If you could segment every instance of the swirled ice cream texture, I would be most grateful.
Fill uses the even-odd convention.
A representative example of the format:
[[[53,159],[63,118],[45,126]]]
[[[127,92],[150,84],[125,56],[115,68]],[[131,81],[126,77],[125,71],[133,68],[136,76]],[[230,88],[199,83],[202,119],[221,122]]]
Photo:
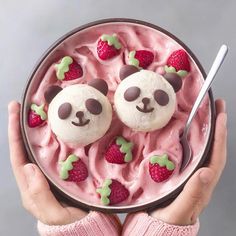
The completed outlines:
[[[182,148],[179,141],[179,134],[183,128],[188,115],[199,91],[203,82],[202,75],[190,56],[191,71],[183,80],[183,85],[180,91],[176,94],[177,104],[173,117],[165,127],[159,130],[145,133],[133,131],[122,123],[114,112],[111,127],[105,135],[88,148],[78,147],[65,143],[54,136],[48,123],[41,127],[33,129],[27,128],[27,134],[36,159],[38,163],[48,177],[62,190],[74,198],[90,204],[101,205],[99,197],[95,189],[103,184],[104,179],[115,178],[127,187],[130,192],[130,197],[119,205],[136,205],[159,199],[175,189],[190,175],[197,165],[204,150],[209,134],[209,126],[210,114],[208,97],[204,100],[191,126],[190,133],[190,142],[193,152],[193,158],[190,164],[183,173],[179,174],[179,170],[182,156]],[[154,61],[148,69],[164,75],[164,66],[170,53],[182,47],[168,36],[158,31],[145,26],[136,25],[131,23],[109,23],[89,28],[72,35],[54,49],[42,63],[34,77],[35,84],[29,93],[28,102],[39,104],[45,103],[44,92],[51,85],[59,85],[63,88],[73,84],[85,83],[94,78],[105,79],[109,87],[108,97],[113,106],[114,92],[120,82],[119,73],[120,68],[127,63],[129,51],[143,49],[151,50],[155,56]],[[127,164],[119,165],[108,163],[104,157],[104,153],[110,140],[116,136],[122,136],[134,143],[133,161]],[[66,181],[60,179],[58,162],[66,159],[71,153],[80,157],[89,169],[89,177],[84,181],[78,184]],[[167,153],[176,165],[174,172],[170,179],[162,183],[157,183],[152,180],[148,171],[148,164],[150,156]],[[84,76],[74,81],[60,81],[56,80],[55,65],[59,59],[67,55],[72,57],[82,65]],[[102,34],[113,34],[117,34],[122,44],[121,53],[113,59],[106,61],[102,61],[98,58],[96,50],[97,41]]]

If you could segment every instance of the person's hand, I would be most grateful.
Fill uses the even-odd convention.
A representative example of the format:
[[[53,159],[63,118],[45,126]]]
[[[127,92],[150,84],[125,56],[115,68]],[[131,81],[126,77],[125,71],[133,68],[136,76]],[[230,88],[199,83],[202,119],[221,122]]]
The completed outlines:
[[[226,126],[227,120],[227,116],[225,110],[225,102],[222,100],[217,100],[215,104],[216,104],[216,115],[217,113],[215,132],[214,141],[209,164],[208,167],[204,167],[199,169],[189,180],[180,194],[169,206],[153,211],[150,215],[167,223],[177,225],[190,225],[195,223],[198,217],[209,202],[214,189],[221,175],[225,165],[226,161],[227,130]]]
[[[19,126],[20,116],[20,105],[16,102],[11,102],[8,107],[9,113],[9,124],[8,129],[9,143],[11,164],[21,195],[23,206],[33,215],[40,221],[45,224],[50,225],[62,225],[72,223],[85,217],[87,213],[79,209],[72,207],[65,206],[58,202],[54,196],[51,191],[48,183],[46,179],[39,169],[35,164],[28,163],[26,159],[26,154],[20,130],[20,124]]]

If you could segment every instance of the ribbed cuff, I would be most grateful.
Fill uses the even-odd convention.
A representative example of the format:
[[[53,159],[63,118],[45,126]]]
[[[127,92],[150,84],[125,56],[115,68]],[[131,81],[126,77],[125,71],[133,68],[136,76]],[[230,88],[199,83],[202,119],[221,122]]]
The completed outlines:
[[[131,235],[134,236],[147,236],[151,235],[164,236],[196,236],[199,230],[199,220],[193,225],[183,226],[171,225],[150,216],[146,213],[137,213],[129,216],[125,222],[125,226],[124,224],[123,229],[122,235],[125,236]]]
[[[120,226],[117,219],[113,216],[109,215],[105,215],[101,213],[96,212],[92,212],[87,215],[87,216],[80,220],[70,224],[64,225],[52,226],[46,225],[39,221],[38,222],[38,230],[40,235],[43,236],[89,236],[93,235],[100,236],[115,236],[120,235],[120,230],[121,232]]]

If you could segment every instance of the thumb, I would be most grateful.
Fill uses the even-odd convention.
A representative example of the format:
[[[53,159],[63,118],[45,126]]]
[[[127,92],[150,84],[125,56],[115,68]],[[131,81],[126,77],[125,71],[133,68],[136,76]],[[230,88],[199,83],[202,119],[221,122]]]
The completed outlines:
[[[203,209],[207,204],[209,200],[212,191],[211,184],[213,181],[214,177],[213,171],[209,168],[205,167],[198,170],[190,179],[185,186],[183,190],[173,203],[169,205],[168,209],[172,213],[174,217],[178,222],[172,222],[181,225],[191,224],[195,223],[197,218]]]
[[[50,189],[49,185],[46,179],[41,172],[37,166],[33,164],[26,164],[23,169],[26,181],[27,186],[22,193],[22,197],[25,208],[33,214],[37,218],[41,221],[48,224],[57,223],[58,217],[62,212],[63,208],[52,193]]]
[[[30,212],[39,220],[43,223],[49,225],[62,225],[69,224],[76,221],[81,219],[87,215],[87,213],[77,208],[71,207],[64,207],[56,198],[51,191],[48,183],[45,177],[37,166],[33,164],[26,164],[23,169],[26,181],[26,188],[24,188],[24,191],[21,191],[24,207]]]

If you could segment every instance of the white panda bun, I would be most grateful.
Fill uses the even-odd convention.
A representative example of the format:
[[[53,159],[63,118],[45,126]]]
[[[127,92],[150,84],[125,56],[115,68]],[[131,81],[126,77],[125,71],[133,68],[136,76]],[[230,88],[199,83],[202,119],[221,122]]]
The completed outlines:
[[[58,92],[54,98],[50,101],[48,112],[48,119],[52,130],[57,137],[62,141],[74,144],[81,146],[84,146],[94,142],[103,136],[109,128],[111,123],[112,117],[112,108],[110,103],[107,97],[100,91],[96,88],[85,84],[76,84],[67,87]]]
[[[153,131],[159,129],[163,127],[168,123],[172,116],[175,110],[176,104],[176,95],[174,90],[172,86],[164,77],[159,74],[152,71],[146,70],[142,70],[127,76],[118,86],[115,93],[114,98],[114,103],[116,112],[121,121],[126,125],[132,129],[138,131],[146,131],[144,132]]]

